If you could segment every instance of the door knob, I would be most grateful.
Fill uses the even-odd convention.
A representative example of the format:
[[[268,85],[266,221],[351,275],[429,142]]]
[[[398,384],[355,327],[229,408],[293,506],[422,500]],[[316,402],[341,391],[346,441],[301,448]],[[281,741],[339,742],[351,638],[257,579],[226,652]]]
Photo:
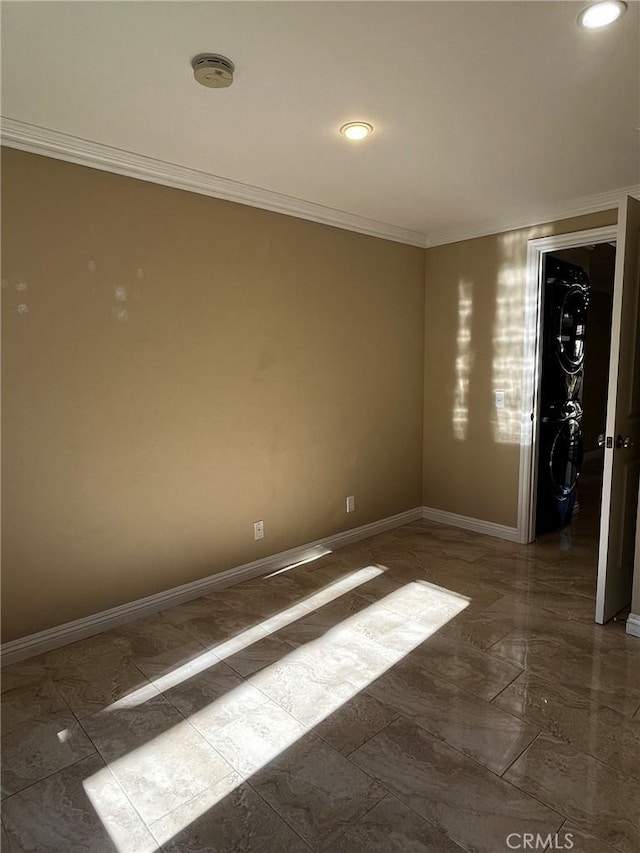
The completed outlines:
[[[605,441],[606,441],[604,433],[598,435],[597,441],[598,447],[602,448],[603,447],[605,446]]]
[[[621,448],[628,448],[634,445],[633,439],[629,436],[623,436],[619,433],[616,437],[616,448],[620,449]]]

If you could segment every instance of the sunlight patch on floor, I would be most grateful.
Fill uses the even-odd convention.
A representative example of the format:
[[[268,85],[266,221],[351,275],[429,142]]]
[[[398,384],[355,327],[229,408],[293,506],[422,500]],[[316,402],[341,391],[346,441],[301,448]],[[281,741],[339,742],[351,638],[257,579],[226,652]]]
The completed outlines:
[[[154,684],[160,692],[174,687],[211,667],[215,663],[249,647],[269,635],[307,616],[313,611],[383,574],[384,569],[374,566],[369,566],[354,571],[327,585],[317,592],[255,625],[220,643],[185,663],[175,667],[164,675],[154,679]],[[145,702],[158,692],[150,684],[140,687],[103,709],[100,713],[106,713],[124,708],[133,708]]]
[[[469,598],[425,581],[412,581],[385,595],[249,677],[242,683],[161,734],[109,763],[109,767],[84,781],[85,790],[118,850],[126,853],[127,847],[113,830],[111,785],[106,784],[111,772],[119,781],[137,779],[137,784],[154,784],[147,774],[158,754],[171,755],[192,725],[202,734],[209,727],[207,740],[230,762],[228,774],[194,796],[190,794],[154,827],[158,842],[162,845],[234,790],[260,768],[266,766],[401,660],[468,606]],[[306,600],[307,613],[384,573],[380,567],[369,566],[348,575]],[[218,656],[208,652],[156,680],[156,686],[166,690],[220,663]],[[287,623],[301,618],[299,603],[260,623],[269,633]],[[107,711],[135,707],[158,693],[144,687],[110,706]],[[171,766],[157,767],[164,781],[171,776]],[[230,755],[227,747],[231,739],[235,746]],[[218,719],[229,720],[216,729]]]
[[[324,546],[315,546],[304,553],[306,554],[301,559],[282,568],[274,571],[264,576],[265,578],[269,578],[284,574],[305,564],[312,562],[325,556],[329,555],[333,552]]]

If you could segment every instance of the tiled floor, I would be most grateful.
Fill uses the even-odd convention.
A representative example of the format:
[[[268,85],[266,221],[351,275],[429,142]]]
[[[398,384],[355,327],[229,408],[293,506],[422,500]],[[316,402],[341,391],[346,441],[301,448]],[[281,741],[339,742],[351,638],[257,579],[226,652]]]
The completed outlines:
[[[640,641],[625,635],[621,621],[601,628],[592,622],[595,575],[594,539],[578,521],[572,543],[565,532],[526,547],[424,522],[413,523],[269,578],[255,580],[4,670],[2,682],[2,849],[8,851],[113,851],[135,853],[161,850],[272,853],[324,850],[334,853],[496,853],[521,848],[526,833],[579,853],[637,853],[640,849]]]

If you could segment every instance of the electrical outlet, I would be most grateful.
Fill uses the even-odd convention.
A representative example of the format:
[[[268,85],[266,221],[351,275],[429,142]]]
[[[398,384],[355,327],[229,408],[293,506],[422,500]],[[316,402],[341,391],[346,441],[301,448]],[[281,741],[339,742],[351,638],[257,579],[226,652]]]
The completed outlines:
[[[260,540],[264,538],[264,522],[261,520],[254,522],[254,540]]]
[[[346,512],[349,513],[353,512],[355,509],[355,496],[351,495],[346,498]]]

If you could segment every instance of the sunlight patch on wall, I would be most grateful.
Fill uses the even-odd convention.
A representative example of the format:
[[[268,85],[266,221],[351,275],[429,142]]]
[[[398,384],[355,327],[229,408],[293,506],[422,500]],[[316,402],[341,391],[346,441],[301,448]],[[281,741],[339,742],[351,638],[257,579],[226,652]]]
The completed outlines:
[[[525,281],[525,297],[523,309],[524,319],[522,379],[522,400],[530,400],[534,408],[539,378],[539,367],[537,357],[537,341],[539,333],[539,285],[542,269],[542,255],[538,260],[535,284]],[[533,411],[527,412],[523,410],[521,414],[521,425],[520,444],[524,447],[529,447],[533,445],[535,430]]]
[[[458,320],[457,349],[455,365],[455,388],[452,420],[454,437],[458,440],[466,440],[469,416],[468,399],[470,375],[473,361],[473,353],[471,347],[471,322],[473,311],[473,282],[461,279],[458,284]]]
[[[492,406],[492,431],[495,443],[519,444],[522,424],[521,399],[523,356],[523,339],[525,276],[524,266],[517,254],[522,245],[523,239],[521,234],[505,234],[500,237],[500,267],[498,271],[493,333],[492,385],[491,394],[497,389],[504,390],[504,406],[500,408]]]

